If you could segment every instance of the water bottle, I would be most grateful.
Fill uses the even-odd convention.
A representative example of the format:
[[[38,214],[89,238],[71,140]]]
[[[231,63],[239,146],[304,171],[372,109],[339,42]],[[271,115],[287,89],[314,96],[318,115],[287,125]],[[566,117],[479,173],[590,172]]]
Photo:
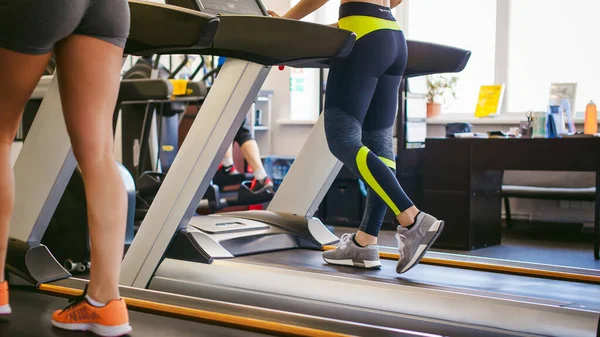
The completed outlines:
[[[557,138],[561,132],[560,127],[559,117],[560,113],[559,106],[551,105],[547,117],[547,124],[546,128],[547,132],[546,133],[548,138]]]
[[[591,100],[586,107],[585,116],[584,129],[584,133],[589,135],[593,135],[598,133],[598,125],[597,108],[596,104]]]
[[[547,112],[535,112],[533,115],[533,123],[532,138],[546,138],[547,136]]]
[[[561,102],[560,106],[562,111],[563,118],[566,118],[567,126],[567,133],[572,134],[576,133],[576,129],[573,118],[574,118],[572,109],[571,108],[571,104],[569,100],[564,98]]]

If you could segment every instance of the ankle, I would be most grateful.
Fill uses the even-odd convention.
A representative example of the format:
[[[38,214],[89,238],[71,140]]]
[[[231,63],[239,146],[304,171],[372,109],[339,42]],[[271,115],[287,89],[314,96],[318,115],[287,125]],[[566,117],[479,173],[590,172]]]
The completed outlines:
[[[224,157],[224,159],[222,161],[222,165],[227,168],[230,167],[232,167],[234,165],[234,161],[232,157]]]
[[[267,175],[265,170],[264,168],[262,169],[258,169],[254,171],[254,175],[257,180],[263,182],[264,182],[267,177]]]
[[[95,302],[103,304],[107,304],[113,300],[119,300],[120,298],[118,287],[106,287],[108,288],[98,287],[99,288],[93,287],[90,283],[87,293],[87,297]]]
[[[416,219],[420,212],[415,206],[412,206],[412,207],[406,210],[396,217],[401,226],[406,228],[411,226],[415,223]]]
[[[86,296],[86,301],[93,306],[96,307],[100,308],[106,306],[107,303],[105,302],[98,301],[88,294]]]
[[[354,240],[356,244],[362,247],[365,247],[371,245],[377,245],[378,241],[376,236],[373,236],[361,231],[358,231],[354,237]]]

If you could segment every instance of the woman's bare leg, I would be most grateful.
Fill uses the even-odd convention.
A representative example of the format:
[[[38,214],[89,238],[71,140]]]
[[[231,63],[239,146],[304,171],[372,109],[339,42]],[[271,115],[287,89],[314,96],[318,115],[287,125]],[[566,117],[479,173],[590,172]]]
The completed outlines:
[[[234,165],[233,152],[233,144],[231,144],[228,148],[227,152],[226,152],[222,161],[222,163],[225,167],[229,167],[233,165]]]
[[[14,203],[14,178],[11,163],[11,147],[19,126],[23,110],[40,78],[43,74],[51,54],[43,55],[27,55],[0,48],[0,180],[0,283],[6,278],[4,274],[10,222]]]
[[[258,145],[256,141],[252,139],[253,140],[246,141],[240,148],[241,151],[244,157],[248,162],[252,168],[255,174],[260,181],[266,177],[266,172],[260,157],[260,151]],[[262,174],[257,175],[257,172],[259,172]]]
[[[118,285],[121,261],[123,256],[127,205],[125,188],[113,155],[113,142],[112,119],[119,89],[123,49],[96,38],[74,34],[56,46],[57,70],[64,114],[74,153],[83,177],[87,202],[87,209],[91,243],[91,272],[88,293],[94,300],[105,303],[119,298]]]

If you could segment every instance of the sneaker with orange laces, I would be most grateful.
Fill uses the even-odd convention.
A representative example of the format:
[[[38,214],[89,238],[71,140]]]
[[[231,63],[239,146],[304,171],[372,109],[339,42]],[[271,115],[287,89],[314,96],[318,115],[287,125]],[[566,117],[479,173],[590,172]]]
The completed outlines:
[[[8,283],[9,282],[5,281],[1,283],[0,284],[0,315],[7,315],[11,313],[11,308],[9,304],[9,292]]]
[[[95,306],[89,302],[86,296],[87,287],[83,295],[77,298],[67,307],[63,310],[57,310],[52,316],[52,325],[60,329],[79,331],[90,331],[100,336],[111,337],[116,337],[125,335],[131,332],[132,329],[129,323],[129,317],[124,299],[110,301],[109,303],[101,307]]]

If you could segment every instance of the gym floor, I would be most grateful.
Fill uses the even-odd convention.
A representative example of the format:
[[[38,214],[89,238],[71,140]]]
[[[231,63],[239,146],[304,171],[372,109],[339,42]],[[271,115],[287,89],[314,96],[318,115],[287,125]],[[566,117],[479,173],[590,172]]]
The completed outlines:
[[[600,260],[594,260],[592,235],[582,231],[582,225],[575,224],[522,222],[514,221],[512,229],[503,228],[502,241],[501,245],[469,251],[434,249],[432,251],[492,258],[512,260],[523,262],[539,263],[600,270]],[[380,233],[379,242],[380,246],[398,247],[394,231],[385,230]],[[355,229],[346,227],[335,227],[335,234],[339,236]]]

